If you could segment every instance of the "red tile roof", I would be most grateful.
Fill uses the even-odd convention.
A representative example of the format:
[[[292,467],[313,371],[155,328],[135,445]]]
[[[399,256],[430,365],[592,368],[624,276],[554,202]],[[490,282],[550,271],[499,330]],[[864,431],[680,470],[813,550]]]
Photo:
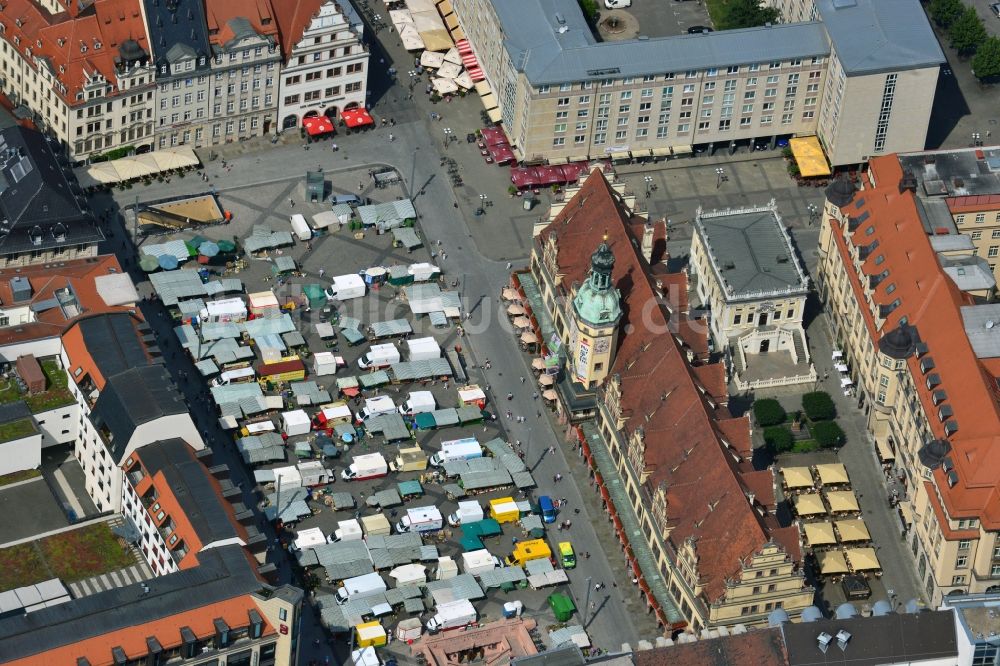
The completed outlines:
[[[617,351],[610,376],[621,377],[622,409],[626,420],[623,441],[641,427],[645,437],[646,493],[663,484],[667,487],[669,539],[677,548],[689,538],[694,540],[706,597],[710,602],[724,596],[726,579],[740,574],[742,560],[773,540],[761,517],[749,501],[741,473],[748,463],[749,421],[744,418],[730,424],[718,419],[729,415],[722,405],[710,403],[705,394],[722,393],[716,373],[694,370],[668,324],[668,312],[658,301],[647,273],[648,267],[633,244],[633,224],[618,195],[599,172],[592,174],[560,213],[539,235],[543,246],[550,234],[557,233],[558,263],[564,289],[586,277],[591,254],[605,235],[616,259],[612,279],[622,295],[623,318]],[[719,438],[723,432],[734,448],[729,450]],[[742,426],[746,434],[736,434]],[[707,387],[702,378],[711,379]]]
[[[946,202],[950,212],[955,214],[984,211],[991,211],[1000,209],[1000,195],[996,194],[990,194],[988,195],[971,195],[946,197]]]
[[[274,17],[274,12],[269,0],[213,0],[205,3],[207,23],[211,42],[217,45],[224,46],[236,36],[229,22],[236,18],[246,18],[258,34],[272,37],[277,44],[278,27]],[[277,0],[279,4],[285,0]]]
[[[926,421],[934,438],[947,439],[952,445],[952,458],[960,481],[951,488],[941,467],[933,474],[950,518],[980,518],[985,529],[1000,529],[1000,398],[996,381],[990,370],[996,363],[978,359],[965,332],[960,307],[973,304],[972,298],[961,292],[941,268],[921,221],[913,191],[898,191],[903,172],[895,156],[873,158],[869,167],[875,177],[874,182],[865,174],[863,190],[842,211],[853,218],[868,212],[870,217],[850,235],[855,247],[879,243],[861,267],[866,276],[889,270],[889,274],[873,292],[874,304],[887,306],[899,298],[899,304],[879,327],[869,310],[839,222],[830,220],[836,231],[833,236],[870,336],[876,341],[897,327],[904,316],[917,331],[936,365],[932,371],[941,378],[941,384],[929,390],[916,355],[906,360],[925,413],[933,416]],[[948,437],[931,394],[943,388],[960,428]]]
[[[634,653],[635,666],[786,666],[788,662],[785,655],[784,644],[780,629],[769,628],[749,631],[745,634],[678,644],[673,646],[650,650],[641,650]]]
[[[4,27],[4,38],[32,68],[38,66],[35,62],[49,61],[54,78],[66,88],[65,94],[54,86],[52,91],[71,105],[80,103],[75,96],[80,92],[88,74],[99,72],[113,87],[117,81],[115,59],[122,41],[133,38],[149,55],[149,48],[143,19],[137,0],[98,0],[93,3],[93,13],[75,17],[67,12],[52,15],[30,0],[8,0],[4,5],[0,22]],[[115,86],[111,97],[123,93]],[[124,94],[134,94],[136,89],[127,89]],[[15,47],[15,38],[21,43]]]
[[[299,43],[305,30],[310,24],[312,20],[318,13],[321,6],[330,0],[278,0],[275,4],[275,16],[277,20],[284,60],[288,60],[295,45]]]
[[[123,271],[114,255],[103,255],[92,259],[81,259],[57,263],[6,269],[0,270],[0,304],[7,308],[15,304],[10,282],[15,277],[26,277],[32,286],[32,297],[25,305],[36,304],[53,299],[56,291],[71,287],[79,302],[80,314],[76,316],[68,316],[61,307],[51,307],[35,313],[35,322],[0,328],[0,345],[59,336],[76,321],[86,316],[115,312],[127,312],[133,309],[127,306],[108,306],[96,290],[95,277]]]

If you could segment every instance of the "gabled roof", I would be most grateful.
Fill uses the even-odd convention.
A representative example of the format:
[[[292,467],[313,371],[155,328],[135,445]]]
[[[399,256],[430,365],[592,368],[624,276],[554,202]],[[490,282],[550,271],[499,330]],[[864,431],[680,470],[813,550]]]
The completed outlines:
[[[841,211],[859,222],[850,236],[853,246],[871,248],[861,268],[867,277],[888,272],[871,295],[875,306],[887,312],[881,326],[871,313],[855,272],[848,268],[847,275],[870,336],[877,341],[898,327],[903,319],[917,330],[920,339],[927,347],[927,354],[909,356],[907,363],[933,439],[949,440],[958,483],[950,484],[942,467],[934,472],[935,482],[951,518],[979,517],[985,529],[1000,529],[1000,390],[996,378],[1000,371],[994,358],[978,358],[963,324],[962,306],[978,307],[970,296],[961,292],[943,269],[920,220],[913,191],[898,191],[903,172],[898,159],[891,155],[872,159],[868,167],[876,180],[864,177],[865,190],[859,192]],[[838,222],[838,231],[832,235],[843,263],[850,268],[853,261]],[[935,405],[934,392],[944,390],[948,399]],[[941,406],[947,406],[952,414],[944,419],[938,417]],[[949,421],[958,425],[953,433],[945,431]],[[938,383],[928,386],[928,376],[934,375]],[[933,368],[928,367],[927,357],[933,361]]]
[[[848,75],[878,73],[937,66],[945,62],[945,58],[919,0],[815,0],[817,9],[843,68]]]
[[[751,665],[756,666],[787,666],[780,630],[769,628],[753,630],[743,634],[676,644],[672,646],[650,650],[641,650],[634,653],[634,657],[636,666],[723,666]]]
[[[82,353],[87,355],[102,377],[93,377],[98,389],[103,389],[103,381],[137,366],[145,366],[151,362],[145,347],[140,339],[131,315],[124,313],[116,313],[84,319],[77,324],[83,345]],[[68,354],[72,365],[82,365],[84,360],[76,357],[75,349],[70,349]]]
[[[147,475],[135,488],[140,497],[147,492],[150,485],[157,489],[157,500],[168,519],[173,521],[178,545],[183,539],[191,549],[179,565],[182,569],[197,565],[201,557],[200,551],[203,547],[229,539],[238,539],[245,545],[247,538],[246,530],[237,523],[231,504],[222,496],[220,486],[186,442],[176,437],[150,444],[139,449],[135,454]],[[156,517],[151,513],[150,517],[156,522]]]
[[[676,313],[672,316],[657,302],[646,264],[636,248],[640,241],[629,232],[638,226],[625,205],[600,172],[594,172],[554,219],[541,233],[539,240],[543,247],[551,234],[556,234],[558,268],[564,290],[585,277],[591,254],[605,235],[616,259],[611,280],[621,293],[623,310],[618,347],[610,376],[621,378],[621,405],[626,421],[623,436],[628,437],[641,428],[644,434],[646,467],[650,472],[643,489],[650,494],[663,483],[667,489],[667,509],[671,541],[678,546],[689,538],[695,539],[701,577],[709,601],[724,595],[726,578],[739,573],[742,559],[758,551],[773,538],[749,500],[741,476],[749,446],[749,420],[731,418],[724,406],[710,397],[720,391],[717,374],[693,369],[672,332],[683,315]],[[722,432],[732,448],[723,443]],[[798,552],[788,553],[797,560]]]
[[[283,59],[287,61],[296,45],[301,41],[304,32],[310,25],[313,19],[319,12],[320,8],[331,0],[277,0],[274,9],[280,35],[280,40],[283,53]]]
[[[205,4],[209,35],[209,39],[216,50],[230,48],[234,43],[255,35],[269,37],[277,45],[278,26],[269,0],[212,0]]]
[[[0,253],[7,254],[95,243],[104,238],[93,217],[84,210],[74,193],[66,174],[42,133],[16,126],[0,131],[0,230]]]
[[[115,463],[119,464],[133,433],[139,426],[164,416],[187,413],[187,409],[164,366],[159,363],[129,369],[109,377],[94,406],[91,418],[97,428],[107,428],[112,436],[109,443]]]
[[[211,50],[203,0],[142,0],[150,35],[150,45],[156,66],[168,65],[184,57],[211,57]],[[209,68],[208,61],[200,67]]]

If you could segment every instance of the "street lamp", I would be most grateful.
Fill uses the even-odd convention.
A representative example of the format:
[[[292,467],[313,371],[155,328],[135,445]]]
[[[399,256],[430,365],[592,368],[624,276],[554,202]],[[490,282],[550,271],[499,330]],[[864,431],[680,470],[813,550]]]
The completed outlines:
[[[653,179],[651,176],[647,175],[643,177],[646,185],[646,190],[645,195],[647,199],[651,197],[651,186]]]
[[[715,173],[717,174],[717,189],[719,189],[722,183],[728,181],[728,175],[727,177],[723,168],[720,167],[715,169]]]
[[[453,136],[453,131],[449,126],[443,129],[445,137],[444,142],[444,146],[447,150],[447,148]]]
[[[814,204],[808,204],[807,208],[808,214],[808,222],[810,226],[814,224],[818,219],[819,217],[819,208]]]
[[[979,146],[983,145],[981,139],[981,133],[977,132],[972,133],[973,146]]]

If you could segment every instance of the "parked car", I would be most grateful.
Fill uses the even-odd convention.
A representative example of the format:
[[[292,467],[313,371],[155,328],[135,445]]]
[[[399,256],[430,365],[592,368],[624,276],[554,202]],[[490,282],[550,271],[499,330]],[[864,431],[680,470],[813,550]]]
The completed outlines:
[[[1000,2],[990,4],[990,8],[995,15],[999,18],[1000,18]]]
[[[608,9],[621,9],[630,7],[632,3],[631,0],[604,0],[605,7]]]
[[[695,34],[708,33],[713,32],[713,29],[710,27],[698,25],[696,26],[692,26],[687,29],[688,34]]]

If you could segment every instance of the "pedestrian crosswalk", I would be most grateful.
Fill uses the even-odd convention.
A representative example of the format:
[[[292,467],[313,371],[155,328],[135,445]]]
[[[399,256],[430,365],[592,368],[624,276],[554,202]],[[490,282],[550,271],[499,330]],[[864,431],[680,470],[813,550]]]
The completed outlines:
[[[127,568],[93,577],[69,584],[70,589],[75,599],[95,594],[100,592],[127,586],[153,578],[153,574],[147,563],[143,561]]]

